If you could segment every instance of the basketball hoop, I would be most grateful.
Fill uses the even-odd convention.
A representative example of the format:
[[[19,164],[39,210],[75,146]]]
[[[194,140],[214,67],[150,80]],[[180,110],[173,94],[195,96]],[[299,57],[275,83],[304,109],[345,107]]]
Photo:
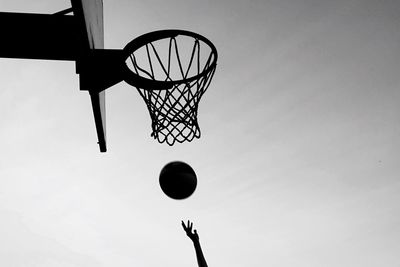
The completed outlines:
[[[151,136],[161,142],[172,146],[175,142],[191,141],[195,138],[199,138],[201,134],[197,119],[198,105],[201,98],[208,87],[215,72],[217,59],[217,51],[214,45],[207,39],[199,34],[182,30],[163,30],[145,34],[130,42],[123,50],[126,65],[124,79],[128,83],[136,88],[146,103],[152,122],[152,131]]]
[[[13,26],[2,29],[2,40],[0,44],[0,58],[15,58],[49,60],[67,60],[76,62],[76,72],[79,76],[79,86],[81,90],[89,92],[100,151],[106,153],[106,109],[105,90],[124,80],[129,84],[136,87],[146,104],[151,118],[152,131],[151,136],[158,141],[172,146],[176,142],[191,141],[201,135],[197,119],[199,101],[209,86],[216,69],[217,51],[214,45],[206,38],[193,32],[182,30],[164,30],[147,33],[128,43],[124,49],[104,49],[103,0],[70,0],[72,7],[53,14],[41,14],[0,12],[0,24]],[[26,46],[26,40],[32,41]]]

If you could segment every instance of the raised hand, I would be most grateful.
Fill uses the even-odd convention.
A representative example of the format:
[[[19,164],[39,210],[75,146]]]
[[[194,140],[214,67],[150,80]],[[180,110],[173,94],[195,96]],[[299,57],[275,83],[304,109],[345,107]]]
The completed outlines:
[[[188,220],[187,225],[182,221],[182,226],[187,235],[193,242],[196,253],[196,256],[198,264],[199,267],[208,267],[200,245],[199,237],[196,230],[195,231],[194,229],[192,233],[193,225],[193,223]]]
[[[193,223],[188,220],[187,225],[182,221],[182,226],[188,237],[194,242],[199,240],[199,237],[196,230],[195,229],[192,233]]]

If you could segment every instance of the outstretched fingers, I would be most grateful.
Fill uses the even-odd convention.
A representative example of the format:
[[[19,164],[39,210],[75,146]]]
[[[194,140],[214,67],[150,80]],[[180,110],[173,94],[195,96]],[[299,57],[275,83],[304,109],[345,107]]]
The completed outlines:
[[[188,220],[186,226],[183,220],[181,221],[182,227],[183,227],[185,231],[189,231],[190,232],[192,231],[193,223]]]

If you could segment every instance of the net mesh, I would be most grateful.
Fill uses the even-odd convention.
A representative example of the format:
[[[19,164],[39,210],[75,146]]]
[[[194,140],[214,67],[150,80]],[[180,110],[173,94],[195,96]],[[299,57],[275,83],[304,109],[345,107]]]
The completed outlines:
[[[146,104],[152,121],[152,131],[151,136],[156,139],[161,143],[166,143],[171,146],[176,142],[181,143],[187,141],[191,141],[195,138],[199,138],[201,134],[197,119],[199,101],[207,89],[214,74],[216,65],[215,62],[216,56],[210,48],[200,40],[196,38],[187,36],[175,36],[168,38],[155,41],[147,44],[141,48],[130,54],[126,62],[131,71],[140,76],[150,80],[172,82],[172,87],[168,89],[162,89],[144,88],[136,87]]]

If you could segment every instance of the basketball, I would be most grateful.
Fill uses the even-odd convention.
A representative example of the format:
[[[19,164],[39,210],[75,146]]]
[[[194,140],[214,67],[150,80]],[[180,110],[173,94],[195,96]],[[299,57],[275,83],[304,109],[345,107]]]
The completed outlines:
[[[195,173],[191,166],[183,162],[178,161],[174,161],[169,163],[163,167],[160,173],[159,180],[160,186],[163,192],[169,197],[173,199],[179,200],[187,198],[192,195],[196,188],[197,184],[197,178]]]

